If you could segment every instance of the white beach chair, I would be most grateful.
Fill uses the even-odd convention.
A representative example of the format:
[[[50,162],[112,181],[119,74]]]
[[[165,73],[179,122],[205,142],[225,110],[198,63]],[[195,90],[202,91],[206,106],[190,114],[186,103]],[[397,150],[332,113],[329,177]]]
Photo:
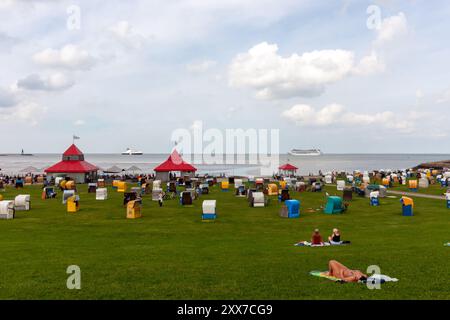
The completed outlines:
[[[202,219],[207,219],[205,220],[212,219],[216,219],[216,200],[204,200],[202,204]]]
[[[96,193],[96,200],[107,200],[107,188],[97,188]]]
[[[263,207],[265,206],[265,202],[264,193],[262,192],[253,192],[252,196],[253,198],[253,207]]]
[[[234,182],[235,189],[237,189],[241,186],[243,186],[243,180],[241,179],[235,179]]]
[[[15,214],[14,203],[14,201],[10,200],[2,200],[4,201],[0,201],[0,219],[13,219]]]
[[[14,203],[14,207],[16,211],[29,211],[30,209],[30,195],[17,195],[15,198]]]
[[[419,188],[428,188],[429,186],[429,180],[426,178],[420,178],[418,184]]]
[[[345,187],[345,181],[343,180],[338,180],[337,183],[337,190],[339,191],[343,191]]]
[[[153,183],[153,189],[160,189],[161,187],[161,180],[154,180]]]

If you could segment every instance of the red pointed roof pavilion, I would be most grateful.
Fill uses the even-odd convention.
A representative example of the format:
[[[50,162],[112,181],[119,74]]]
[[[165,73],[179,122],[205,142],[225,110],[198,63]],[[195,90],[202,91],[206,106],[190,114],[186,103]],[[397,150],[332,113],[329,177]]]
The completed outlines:
[[[83,155],[82,151],[78,149],[78,147],[74,144],[72,144],[63,154],[63,156],[68,156],[79,155],[77,156]]]
[[[279,167],[279,170],[290,171],[295,171],[299,169],[297,167],[292,165],[288,163],[286,164],[285,164]]]
[[[155,172],[169,172],[173,171],[186,172],[194,172],[198,170],[195,167],[188,163],[184,161],[180,155],[177,150],[174,150],[167,160],[162,163],[156,167],[154,169]]]
[[[84,160],[84,155],[78,148],[74,143],[62,154],[62,161],[61,161],[50,167],[45,170],[46,173],[86,173],[98,171],[98,167]]]

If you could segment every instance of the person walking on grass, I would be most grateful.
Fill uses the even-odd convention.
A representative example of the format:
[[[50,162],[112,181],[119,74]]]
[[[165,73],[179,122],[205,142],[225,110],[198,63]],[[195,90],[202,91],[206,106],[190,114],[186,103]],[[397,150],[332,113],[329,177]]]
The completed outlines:
[[[163,203],[163,194],[161,191],[158,196],[158,199],[159,207],[162,207]]]

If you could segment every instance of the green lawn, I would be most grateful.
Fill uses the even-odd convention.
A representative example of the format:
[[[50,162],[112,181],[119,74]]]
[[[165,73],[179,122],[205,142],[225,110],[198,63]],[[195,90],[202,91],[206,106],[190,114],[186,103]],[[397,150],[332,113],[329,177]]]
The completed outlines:
[[[369,199],[357,198],[352,201],[348,211],[341,215],[326,215],[319,211],[308,213],[307,208],[318,208],[324,203],[325,193],[291,193],[294,198],[301,200],[301,219],[283,219],[278,216],[280,205],[274,197],[268,208],[250,208],[245,199],[235,197],[232,192],[222,192],[214,188],[211,194],[195,201],[193,207],[180,207],[178,200],[166,201],[162,209],[146,195],[143,205],[143,219],[126,220],[121,195],[109,189],[109,200],[96,202],[94,194],[88,194],[86,186],[80,186],[81,210],[75,214],[68,214],[59,194],[57,199],[40,200],[40,187],[34,186],[18,191],[10,188],[2,193],[5,199],[11,199],[18,193],[32,194],[32,211],[18,212],[15,220],[0,220],[0,299],[449,299],[450,247],[444,247],[442,243],[450,241],[450,210],[445,208],[445,201],[415,198],[415,217],[402,217],[399,199],[381,198],[381,207],[369,207]],[[339,284],[309,275],[310,270],[326,270],[329,259],[335,259],[350,267],[365,271],[368,265],[380,265],[382,273],[401,279],[396,283],[384,284],[381,290],[370,290],[362,284]],[[292,243],[309,238],[314,228],[319,228],[327,236],[333,227],[340,227],[343,237],[353,242],[350,246],[315,248],[295,247]],[[211,223],[201,222],[201,199],[218,199],[218,220]],[[74,264],[81,267],[82,290],[67,290],[66,285],[66,267]],[[329,194],[337,194],[335,187],[328,187]]]
[[[446,192],[447,188],[443,187],[441,187],[439,183],[435,183],[437,184],[432,184],[427,188],[418,188],[416,192],[419,193],[434,195],[438,195],[440,196],[444,194]],[[395,185],[390,189],[397,191],[402,191],[411,192],[408,186],[399,185]]]

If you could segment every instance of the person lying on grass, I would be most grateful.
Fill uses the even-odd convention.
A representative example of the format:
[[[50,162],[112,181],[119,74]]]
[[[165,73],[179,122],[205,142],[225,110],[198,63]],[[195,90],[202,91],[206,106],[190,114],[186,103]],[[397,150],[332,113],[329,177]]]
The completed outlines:
[[[311,245],[321,245],[325,244],[323,242],[322,236],[320,234],[319,229],[315,229],[312,235],[311,240]]]
[[[358,270],[352,270],[340,263],[335,260],[330,260],[329,263],[329,271],[325,272],[325,275],[335,277],[340,279],[344,281],[345,282],[355,282],[367,280],[368,277],[360,271]]]

